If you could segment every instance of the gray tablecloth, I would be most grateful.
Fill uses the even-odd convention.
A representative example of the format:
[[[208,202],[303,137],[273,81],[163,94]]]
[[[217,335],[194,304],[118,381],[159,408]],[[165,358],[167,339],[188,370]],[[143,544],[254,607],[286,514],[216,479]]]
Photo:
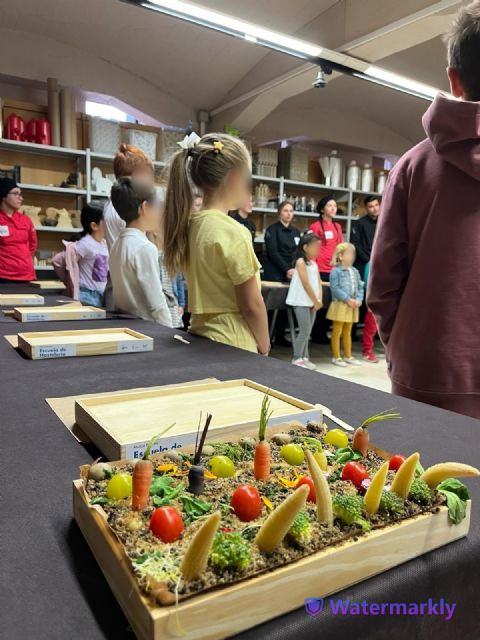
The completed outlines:
[[[424,464],[452,459],[478,465],[480,422],[286,364],[192,337],[190,346],[173,340],[174,331],[142,321],[109,320],[28,324],[29,330],[130,326],[155,338],[154,353],[38,361],[26,360],[4,340],[3,335],[12,332],[12,324],[0,324],[0,384],[1,394],[0,433],[2,439],[0,545],[0,606],[1,636],[6,640],[89,640],[133,638],[129,626],[71,515],[71,481],[78,476],[78,467],[98,455],[94,447],[78,445],[45,402],[45,398],[181,382],[212,376],[222,379],[247,377],[310,402],[322,402],[349,423],[357,423],[373,413],[396,406],[405,419],[371,428],[373,441],[393,452],[421,451]],[[458,603],[453,620],[446,622],[438,616],[398,617],[331,616],[327,609],[316,620],[307,616],[302,608],[237,636],[243,639],[358,639],[477,640],[480,636],[479,618],[480,552],[480,483],[472,481],[473,515],[470,536],[345,590],[341,595],[356,601],[383,602],[422,601],[432,598]]]

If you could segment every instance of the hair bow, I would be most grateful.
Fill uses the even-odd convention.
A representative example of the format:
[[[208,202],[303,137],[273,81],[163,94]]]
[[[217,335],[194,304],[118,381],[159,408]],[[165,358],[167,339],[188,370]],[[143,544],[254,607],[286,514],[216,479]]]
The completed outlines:
[[[194,149],[195,145],[202,139],[195,132],[191,132],[191,133],[186,135],[183,140],[177,143],[181,148],[188,151]]]

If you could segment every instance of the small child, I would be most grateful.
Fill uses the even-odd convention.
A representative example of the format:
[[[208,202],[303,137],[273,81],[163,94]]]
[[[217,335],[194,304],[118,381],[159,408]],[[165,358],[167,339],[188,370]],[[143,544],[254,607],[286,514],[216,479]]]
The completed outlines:
[[[147,238],[156,246],[158,253],[158,257],[160,272],[160,279],[163,292],[165,296],[171,317],[173,328],[183,328],[184,300],[184,287],[182,290],[182,300],[183,304],[180,304],[178,282],[179,274],[172,279],[164,265],[163,244],[161,240],[161,235],[160,231],[147,233]],[[183,286],[183,278],[182,283]]]
[[[375,317],[368,307],[364,319],[364,326],[362,342],[362,356],[364,360],[373,363],[378,363],[379,359],[373,350],[374,339],[377,332],[377,327]],[[365,265],[364,278],[364,283],[366,288],[370,265],[370,261]]]
[[[293,306],[299,328],[299,332],[294,342],[294,352],[292,364],[313,370],[317,369],[310,360],[308,346],[311,332],[315,319],[316,313],[322,306],[322,286],[316,261],[321,247],[321,239],[310,230],[302,236],[298,245],[294,261],[295,270],[293,274],[286,302],[289,305]]]
[[[160,208],[154,188],[130,177],[120,178],[117,184],[112,187],[111,200],[116,211],[126,224],[126,228],[121,231],[110,252],[110,275],[112,283],[114,305],[116,310],[131,314],[172,328],[171,317],[161,285],[157,248],[146,238],[146,232],[156,230],[159,226]]]
[[[350,243],[341,243],[336,246],[332,262],[333,267],[330,278],[330,285],[332,300],[327,313],[327,319],[333,321],[333,326],[331,340],[333,358],[331,362],[337,366],[344,367],[348,364],[355,365],[361,365],[359,361],[352,356],[352,346],[351,333],[353,324],[359,320],[359,309],[363,301],[364,289],[364,284],[357,269],[352,266],[355,260],[355,246]],[[340,337],[342,337],[343,343],[344,358],[340,358]]]
[[[79,272],[79,299],[82,304],[98,307],[103,306],[103,298],[108,276],[108,251],[105,239],[103,216],[103,205],[93,202],[85,205],[81,212],[81,222],[83,229],[81,239],[76,242],[75,247]]]

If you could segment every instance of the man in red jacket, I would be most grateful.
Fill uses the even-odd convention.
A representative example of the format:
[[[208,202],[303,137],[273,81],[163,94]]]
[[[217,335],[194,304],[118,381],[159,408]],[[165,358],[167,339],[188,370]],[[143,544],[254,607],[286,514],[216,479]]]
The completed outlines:
[[[376,316],[388,360],[393,393],[475,417],[480,418],[480,46],[480,2],[477,0],[460,10],[446,40],[448,49],[448,75],[454,100],[444,95],[438,95],[422,119],[427,138],[403,156],[390,174],[382,202],[382,212],[374,244],[367,302]]]
[[[35,280],[35,272],[33,264],[33,256],[37,247],[37,238],[35,229],[30,218],[18,211],[23,201],[21,189],[13,179],[0,179],[0,281],[7,282],[26,281]]]

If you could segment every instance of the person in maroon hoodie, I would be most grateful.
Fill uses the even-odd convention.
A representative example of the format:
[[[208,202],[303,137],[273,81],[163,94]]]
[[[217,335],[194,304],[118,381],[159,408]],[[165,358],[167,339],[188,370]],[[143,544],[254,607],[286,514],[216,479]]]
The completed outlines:
[[[478,0],[461,9],[446,40],[448,51],[448,75],[454,99],[438,94],[422,119],[427,138],[404,155],[391,172],[382,202],[382,212],[373,248],[367,302],[376,317],[388,361],[393,393],[475,417],[480,418],[480,65],[480,4]]]
[[[4,178],[0,180],[0,282],[35,280],[35,271],[33,263],[33,256],[37,247],[37,235],[31,219],[18,210],[23,201],[21,190],[14,179]]]

